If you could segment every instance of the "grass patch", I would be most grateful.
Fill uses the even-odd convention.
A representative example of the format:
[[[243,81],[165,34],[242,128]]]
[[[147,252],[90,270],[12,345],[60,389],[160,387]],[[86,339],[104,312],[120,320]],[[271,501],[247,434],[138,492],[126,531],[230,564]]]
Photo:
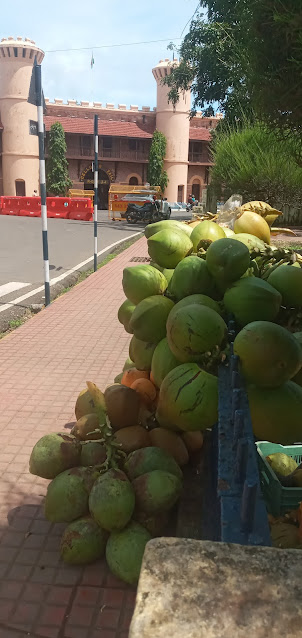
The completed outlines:
[[[8,326],[6,330],[2,332],[0,332],[0,340],[8,334],[10,333],[25,323],[32,317],[34,313],[29,309],[27,309],[25,314],[21,317],[17,319],[9,321]]]
[[[274,246],[278,246],[278,248],[290,249],[295,250],[302,250],[302,240],[300,243],[290,242],[285,242],[282,240],[276,240],[278,241],[274,241],[273,244]]]

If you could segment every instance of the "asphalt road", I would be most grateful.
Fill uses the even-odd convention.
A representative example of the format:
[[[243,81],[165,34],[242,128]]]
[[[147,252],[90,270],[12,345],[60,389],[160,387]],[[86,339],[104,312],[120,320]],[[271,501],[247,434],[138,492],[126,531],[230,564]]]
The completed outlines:
[[[44,303],[44,290],[40,290],[34,295],[29,294],[43,286],[44,278],[43,271],[41,219],[0,215],[0,331],[10,318],[15,318],[31,305]],[[61,287],[69,283],[70,270],[77,272],[91,268],[93,264],[93,223],[74,220],[48,219],[48,232],[50,275],[51,282],[58,286],[58,277]],[[99,211],[98,236],[98,252],[103,251],[99,257],[99,261],[114,249],[114,244],[118,244],[136,233],[142,232],[145,226],[137,224],[130,227],[126,222],[114,222],[108,219],[108,211]],[[176,213],[173,217],[179,219],[184,219],[183,214]],[[56,290],[54,284],[51,290]],[[28,295],[26,299],[22,298]]]

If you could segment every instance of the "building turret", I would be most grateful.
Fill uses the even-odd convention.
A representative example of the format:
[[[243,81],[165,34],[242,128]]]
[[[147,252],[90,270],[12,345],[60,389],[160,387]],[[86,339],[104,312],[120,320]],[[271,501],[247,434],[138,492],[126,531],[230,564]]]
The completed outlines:
[[[30,121],[37,121],[37,108],[27,102],[31,77],[35,57],[40,65],[44,57],[44,52],[36,46],[33,40],[9,37],[1,39],[0,46],[0,118],[3,126],[2,139],[2,155],[3,193],[10,196],[23,195],[32,196],[34,191],[39,189],[39,165],[38,136],[30,134]]]
[[[177,59],[172,62],[168,59],[159,61],[159,63],[152,71],[157,84],[156,128],[164,134],[167,140],[167,147],[165,165],[169,180],[168,185],[165,191],[165,195],[169,202],[186,201],[187,197],[188,165],[189,136],[190,120],[189,122],[190,100],[190,90],[182,91],[179,96],[179,100],[175,107],[168,100],[169,86],[162,84],[163,78],[170,74],[173,66],[178,65]]]

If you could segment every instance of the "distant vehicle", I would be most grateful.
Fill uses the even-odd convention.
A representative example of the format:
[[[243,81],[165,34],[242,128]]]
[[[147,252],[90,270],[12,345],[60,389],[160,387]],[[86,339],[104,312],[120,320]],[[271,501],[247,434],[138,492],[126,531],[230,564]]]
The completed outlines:
[[[172,213],[173,213],[181,211],[182,207],[183,206],[179,203],[175,202],[169,204]]]
[[[154,201],[152,197],[151,200],[145,201],[143,205],[138,205],[134,203],[129,203],[127,208],[126,215],[127,222],[130,224],[134,224],[138,222],[147,223],[152,223],[166,219],[169,219],[171,214],[170,208],[168,202],[164,200],[158,200]]]
[[[190,205],[189,205],[184,202],[175,202],[171,204],[170,203],[171,212],[175,214],[176,213],[182,212],[191,210]]]
[[[138,201],[143,203],[149,201],[153,201],[153,196],[148,194],[147,195],[141,194],[134,194],[136,195],[131,194],[127,194],[122,197],[121,196],[121,201],[129,201],[133,202],[135,200],[136,203]]]

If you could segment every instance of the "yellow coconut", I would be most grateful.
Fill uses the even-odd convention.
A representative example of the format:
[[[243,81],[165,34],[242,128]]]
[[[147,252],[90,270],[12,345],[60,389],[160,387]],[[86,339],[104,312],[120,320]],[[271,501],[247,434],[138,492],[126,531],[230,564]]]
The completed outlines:
[[[191,228],[195,228],[201,221],[202,220],[198,220],[196,221],[188,222],[189,227]]]
[[[243,233],[247,233],[253,235],[257,237],[263,241],[268,244],[270,243],[270,230],[269,226],[265,220],[258,214],[250,211],[246,211],[241,214],[235,221],[234,226],[234,230],[236,234]]]

